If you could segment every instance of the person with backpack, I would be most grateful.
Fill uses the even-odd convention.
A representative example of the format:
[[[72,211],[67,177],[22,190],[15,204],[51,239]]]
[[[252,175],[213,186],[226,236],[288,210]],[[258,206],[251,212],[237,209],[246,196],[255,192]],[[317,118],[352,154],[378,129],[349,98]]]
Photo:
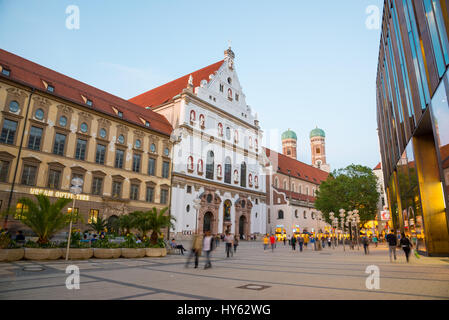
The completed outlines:
[[[389,234],[386,236],[386,240],[388,244],[389,248],[389,252],[390,262],[392,262],[392,255],[394,256],[394,260],[397,260],[396,253],[397,242],[397,238],[395,234],[394,235],[394,230],[391,230]]]
[[[411,249],[413,246],[411,242],[407,236],[404,233],[401,234],[400,244],[406,256],[407,264],[409,261],[409,257]]]
[[[369,254],[369,238],[365,235],[362,239],[362,243],[364,248],[365,255]]]

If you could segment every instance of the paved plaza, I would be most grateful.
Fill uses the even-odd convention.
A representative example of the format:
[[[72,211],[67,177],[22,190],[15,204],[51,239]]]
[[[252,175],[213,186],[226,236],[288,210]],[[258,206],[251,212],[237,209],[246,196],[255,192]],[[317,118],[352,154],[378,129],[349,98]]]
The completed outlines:
[[[388,252],[386,246],[371,247],[371,253],[367,257],[363,253],[363,249],[343,252],[342,247],[315,252],[310,247],[301,253],[279,243],[273,253],[269,250],[264,251],[260,242],[245,242],[241,241],[236,254],[231,258],[226,258],[225,247],[223,243],[214,251],[211,269],[203,269],[205,257],[201,257],[199,269],[185,268],[186,255],[169,255],[163,258],[155,258],[75,261],[67,263],[63,260],[43,262],[23,261],[11,263],[0,263],[0,299],[165,299],[178,300],[234,299],[238,300],[271,299],[321,299],[449,299],[449,259],[445,258],[412,257],[411,262],[407,264],[403,253],[398,251],[398,260],[394,263],[389,263]],[[67,276],[65,269],[68,264],[75,264],[80,268],[80,290],[68,290],[65,284]],[[369,265],[377,265],[380,270],[380,289],[370,290],[366,288],[366,279],[370,275],[364,272]]]

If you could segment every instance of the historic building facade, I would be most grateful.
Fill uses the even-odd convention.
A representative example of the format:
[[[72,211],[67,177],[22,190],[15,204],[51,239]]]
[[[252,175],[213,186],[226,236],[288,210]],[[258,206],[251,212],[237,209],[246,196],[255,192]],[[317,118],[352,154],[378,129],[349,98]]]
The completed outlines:
[[[296,133],[289,129],[282,134],[283,155],[267,148],[264,150],[269,161],[269,166],[270,173],[267,177],[266,183],[268,212],[269,233],[284,232],[289,235],[295,233],[325,231],[329,226],[323,221],[318,219],[317,212],[314,206],[316,192],[319,188],[321,182],[327,179],[328,172],[296,160],[297,156],[296,151],[296,142],[297,138]],[[324,147],[322,153],[324,160],[325,158]]]
[[[376,82],[377,90],[377,121],[384,180],[394,229],[418,238],[418,250],[431,255],[449,255],[449,130],[449,76],[447,71],[449,64],[449,0],[385,0],[384,7],[382,29]]]
[[[188,236],[197,231],[201,233],[209,230],[214,234],[228,231],[247,238],[250,234],[266,233],[266,197],[264,167],[266,160],[261,146],[262,134],[257,117],[246,103],[235,68],[234,54],[230,48],[225,53],[225,59],[130,99],[134,103],[165,116],[177,132],[173,155],[174,169],[173,174],[171,214],[177,219],[173,231],[177,237]],[[195,210],[195,201],[200,203],[199,209]]]
[[[43,193],[54,199],[60,197],[73,198],[70,188],[72,178],[77,177],[83,179],[82,192],[76,198],[76,212],[83,216],[86,224],[100,217],[113,220],[122,214],[137,210],[148,210],[154,207],[161,208],[168,206],[170,201],[171,175],[171,165],[170,154],[172,146],[169,139],[173,128],[163,116],[150,111],[143,112],[139,106],[0,49],[0,124],[1,128],[0,145],[0,210],[5,211],[8,207],[17,209],[15,214],[7,218],[9,229],[24,228],[17,223],[23,208],[16,204],[20,197],[30,197],[34,194]]]

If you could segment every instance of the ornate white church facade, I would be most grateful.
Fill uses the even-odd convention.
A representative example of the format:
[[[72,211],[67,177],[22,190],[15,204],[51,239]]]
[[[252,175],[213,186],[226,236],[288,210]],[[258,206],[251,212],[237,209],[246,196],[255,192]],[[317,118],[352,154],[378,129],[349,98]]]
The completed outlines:
[[[264,170],[268,160],[261,145],[262,133],[256,115],[245,102],[245,97],[236,72],[233,51],[229,48],[225,53],[225,59],[130,99],[130,101],[164,115],[175,129],[173,136],[174,145],[171,156],[173,160],[171,200],[170,213],[176,218],[175,226],[172,232],[179,238],[190,235],[196,231],[202,233],[209,230],[214,234],[228,232],[248,238],[251,234],[264,234],[267,230],[266,179]]]

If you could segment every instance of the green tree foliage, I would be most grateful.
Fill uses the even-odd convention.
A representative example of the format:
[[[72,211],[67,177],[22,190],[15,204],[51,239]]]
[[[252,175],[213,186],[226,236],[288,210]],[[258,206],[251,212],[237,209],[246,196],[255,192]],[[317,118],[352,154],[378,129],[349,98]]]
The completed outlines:
[[[38,237],[38,244],[47,244],[53,235],[70,224],[70,216],[64,209],[72,200],[63,198],[59,198],[53,203],[51,203],[50,198],[42,194],[38,194],[35,201],[29,198],[22,197],[18,201],[27,210],[23,210],[20,219],[23,224],[31,228]]]
[[[367,221],[371,220],[375,217],[377,210],[377,205],[380,194],[377,190],[377,178],[370,168],[365,166],[352,164],[342,169],[334,170],[320,186],[315,203],[315,208],[322,212],[326,222],[331,223],[329,216],[329,212],[334,212],[337,217],[339,214],[339,210],[344,209],[348,211],[356,209],[359,210],[360,219],[362,224]]]
[[[107,227],[108,224],[106,219],[101,218],[103,217],[98,216],[96,220],[88,224],[88,225],[91,229],[95,231],[99,234],[104,231]]]
[[[158,211],[157,208],[153,208],[152,210],[144,212],[140,211],[133,212],[130,214],[134,220],[134,227],[139,230],[144,238],[150,230],[152,232],[150,238],[150,242],[153,246],[158,244],[158,238],[161,233],[161,229],[172,226],[175,219],[174,217],[170,217],[164,213],[169,209],[166,207]]]

